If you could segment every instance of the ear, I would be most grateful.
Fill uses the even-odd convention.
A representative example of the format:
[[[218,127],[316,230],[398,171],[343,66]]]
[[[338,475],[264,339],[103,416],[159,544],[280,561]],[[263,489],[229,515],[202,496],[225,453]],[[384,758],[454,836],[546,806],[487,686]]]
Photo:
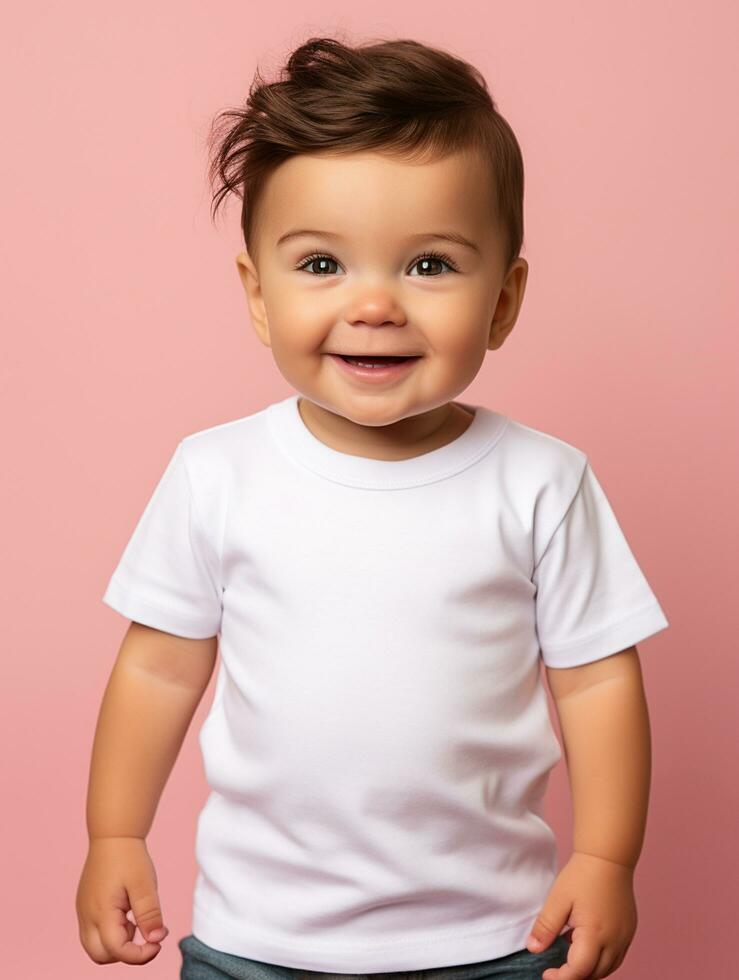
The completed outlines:
[[[515,325],[522,303],[528,275],[528,262],[522,258],[517,258],[511,265],[501,288],[491,326],[489,336],[488,349],[498,349],[503,343]]]
[[[258,271],[247,251],[242,251],[236,257],[237,268],[247,300],[253,326],[261,342],[266,346],[271,347],[267,314],[259,281]]]

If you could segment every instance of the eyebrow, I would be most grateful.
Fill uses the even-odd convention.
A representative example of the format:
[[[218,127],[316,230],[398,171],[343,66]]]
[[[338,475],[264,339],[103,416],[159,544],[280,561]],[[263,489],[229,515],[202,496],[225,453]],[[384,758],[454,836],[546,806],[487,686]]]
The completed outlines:
[[[457,232],[431,232],[427,233],[420,233],[409,236],[410,239],[417,240],[437,239],[454,243],[465,247],[480,255],[480,250],[479,246]],[[332,239],[341,240],[342,236],[333,232],[310,229],[296,229],[285,233],[275,242],[277,247],[298,236],[314,236]]]

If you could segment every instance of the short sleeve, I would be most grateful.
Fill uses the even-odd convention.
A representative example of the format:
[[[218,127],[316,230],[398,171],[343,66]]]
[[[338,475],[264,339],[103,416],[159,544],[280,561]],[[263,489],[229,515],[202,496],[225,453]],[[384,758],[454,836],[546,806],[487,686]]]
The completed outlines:
[[[183,445],[181,441],[169,461],[127,544],[107,586],[101,601],[128,618],[158,629],[188,638],[206,638],[219,633],[222,610],[217,551],[200,524],[194,504],[191,485],[184,457]]]
[[[536,587],[536,626],[541,656],[547,666],[567,668],[603,658],[626,648],[667,627],[669,623],[635,558],[606,496],[587,459],[578,488],[535,566],[532,579]]]

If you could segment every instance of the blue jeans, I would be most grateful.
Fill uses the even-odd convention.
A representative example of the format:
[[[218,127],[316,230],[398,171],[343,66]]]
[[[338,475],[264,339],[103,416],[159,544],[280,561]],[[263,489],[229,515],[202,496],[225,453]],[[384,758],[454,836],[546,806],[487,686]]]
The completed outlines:
[[[225,953],[208,946],[190,933],[177,942],[182,955],[181,980],[296,980],[486,980],[491,977],[497,980],[541,980],[544,969],[559,967],[566,963],[570,942],[567,933],[557,937],[544,952],[535,955],[524,948],[502,957],[480,962],[417,970],[367,974],[325,973],[276,965]]]

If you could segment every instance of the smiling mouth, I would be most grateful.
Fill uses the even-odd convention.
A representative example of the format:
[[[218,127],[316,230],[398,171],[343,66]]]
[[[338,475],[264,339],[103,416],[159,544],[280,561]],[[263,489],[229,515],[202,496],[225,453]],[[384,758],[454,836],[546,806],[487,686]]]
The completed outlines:
[[[401,363],[408,360],[419,358],[422,355],[355,355],[333,354],[332,356],[339,357],[348,363],[370,366],[397,363]]]

